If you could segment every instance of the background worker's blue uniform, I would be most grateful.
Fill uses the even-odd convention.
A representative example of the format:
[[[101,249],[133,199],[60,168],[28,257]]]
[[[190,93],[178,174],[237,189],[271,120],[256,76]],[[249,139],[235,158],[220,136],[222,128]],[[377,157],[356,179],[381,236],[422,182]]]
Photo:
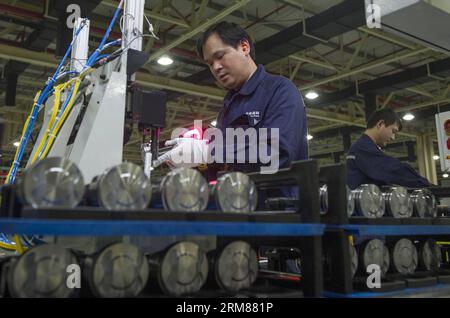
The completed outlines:
[[[288,167],[292,161],[308,159],[307,128],[307,121],[304,103],[297,87],[285,77],[268,74],[260,64],[255,72],[239,91],[230,90],[224,99],[224,106],[217,117],[217,126],[226,137],[226,128],[241,128],[246,129],[252,127],[256,129],[263,128],[279,128],[279,168]],[[258,163],[241,163],[227,164],[235,171],[249,172],[259,171],[262,164],[258,159]],[[294,190],[291,195],[296,198],[299,192]],[[247,138],[245,148],[249,148]]]
[[[368,135],[364,134],[351,145],[347,157],[347,181],[348,185],[352,190],[363,184],[374,184],[378,186],[387,185],[398,185],[406,187],[419,188],[434,186],[427,179],[421,176],[409,165],[397,159],[387,155],[378,147]]]

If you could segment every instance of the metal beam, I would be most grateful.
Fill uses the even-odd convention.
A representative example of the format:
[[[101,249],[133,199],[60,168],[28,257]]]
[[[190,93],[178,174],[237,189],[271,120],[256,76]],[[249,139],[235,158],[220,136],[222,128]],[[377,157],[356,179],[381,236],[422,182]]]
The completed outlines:
[[[349,71],[342,72],[337,74],[303,86],[301,90],[307,90],[327,83],[331,82],[366,71],[370,69],[376,68],[384,65],[390,63],[403,59],[419,54],[424,53],[430,50],[429,48],[424,48],[414,51],[409,51],[402,54],[373,61],[373,62],[357,67]]]
[[[0,58],[9,59],[13,60],[32,64],[44,67],[56,68],[58,64],[55,57],[47,53],[37,52],[22,48],[0,44]]]
[[[418,45],[408,43],[404,41],[394,37],[383,31],[376,30],[374,29],[370,29],[366,27],[361,27],[357,28],[362,32],[378,38],[389,42],[403,47],[412,50],[418,49]]]
[[[216,100],[223,100],[226,93],[225,91],[212,87],[198,85],[187,82],[164,77],[141,73],[137,73],[137,82],[143,86],[155,88],[160,89],[165,89],[182,93],[198,96],[207,97]]]
[[[163,55],[175,47],[206,29],[228,15],[232,12],[248,4],[252,0],[235,0],[234,3],[210,19],[206,19],[206,21],[201,24],[188,32],[184,34],[172,42],[157,51],[150,56],[147,62],[148,63],[155,60]]]
[[[450,98],[440,98],[442,99],[437,99],[430,101],[425,102],[417,104],[399,108],[393,109],[397,112],[403,112],[410,111],[426,107],[439,104],[446,103],[450,103]]]
[[[338,71],[338,69],[334,66],[330,64],[325,63],[309,57],[298,55],[290,55],[289,58],[295,60],[308,63],[311,64],[336,71]]]

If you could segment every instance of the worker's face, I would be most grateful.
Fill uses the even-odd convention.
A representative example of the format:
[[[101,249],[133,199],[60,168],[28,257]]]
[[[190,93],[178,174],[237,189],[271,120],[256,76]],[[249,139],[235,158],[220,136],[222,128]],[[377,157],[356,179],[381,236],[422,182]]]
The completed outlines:
[[[208,65],[213,75],[225,88],[237,90],[245,83],[249,76],[248,71],[248,63],[250,58],[250,46],[248,42],[244,40],[235,48],[223,42],[221,38],[216,33],[212,33],[203,46],[203,58]]]
[[[399,127],[397,123],[391,124],[393,125],[386,126],[384,121],[380,121],[377,125],[378,130],[379,134],[379,145],[384,147],[390,142],[395,140],[396,135],[399,131]]]

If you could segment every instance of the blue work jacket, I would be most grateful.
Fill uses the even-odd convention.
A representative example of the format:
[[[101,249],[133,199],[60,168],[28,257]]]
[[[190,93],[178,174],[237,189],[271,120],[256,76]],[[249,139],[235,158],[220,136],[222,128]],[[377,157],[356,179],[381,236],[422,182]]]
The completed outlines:
[[[363,184],[374,184],[378,186],[389,185],[397,185],[414,188],[420,188],[432,186],[432,184],[425,178],[421,176],[409,165],[397,159],[387,155],[378,147],[368,135],[364,134],[351,145],[347,157],[347,183],[350,188],[354,189]]]
[[[269,74],[265,71],[263,66],[259,65],[256,71],[244,85],[238,91],[230,90],[224,99],[224,105],[217,118],[217,126],[226,137],[226,128],[241,128],[246,129],[252,127],[256,129],[261,128],[279,128],[279,168],[287,167],[293,161],[308,159],[307,124],[306,111],[302,97],[297,87],[288,78]],[[259,171],[262,164],[258,159],[258,163],[227,163],[232,170],[246,172]],[[298,189],[290,187],[291,191],[282,191],[281,196],[298,197]],[[249,148],[249,140],[246,139],[244,147]]]

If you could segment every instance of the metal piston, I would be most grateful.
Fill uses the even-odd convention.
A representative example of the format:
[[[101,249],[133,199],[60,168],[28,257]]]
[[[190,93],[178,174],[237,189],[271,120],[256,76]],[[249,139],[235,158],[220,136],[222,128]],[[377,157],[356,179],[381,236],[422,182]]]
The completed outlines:
[[[389,252],[383,241],[377,239],[374,239],[363,242],[359,253],[360,263],[359,267],[361,272],[365,273],[369,265],[375,264],[379,266],[382,278],[385,275],[389,268],[390,262],[390,257]]]
[[[381,192],[377,185],[370,184],[365,184],[352,191],[355,202],[355,206],[357,214],[369,218],[379,218],[383,216],[385,211],[385,203]]]
[[[55,207],[72,208],[78,205],[83,198],[85,189],[83,175],[77,166],[68,159],[55,157],[43,159],[32,166],[25,171],[22,177],[17,180],[18,195],[22,202],[29,205],[37,209],[51,207]]]
[[[243,213],[255,211],[258,200],[258,195],[256,187],[253,181],[245,174],[241,172],[232,172],[224,175],[217,179],[217,183],[213,188],[212,194],[213,194],[218,209],[224,212]]]
[[[72,266],[77,265],[77,260],[71,251],[54,244],[46,244],[32,248],[22,255],[17,259],[12,259],[9,265],[10,267],[7,278],[8,286],[11,296],[19,298],[67,298],[72,297],[76,294],[77,288],[70,288],[67,283],[69,275],[67,271]]]
[[[151,270],[156,276],[158,284],[162,291],[166,294],[172,296],[179,296],[198,292],[205,283],[207,279],[208,271],[208,262],[205,252],[200,248],[198,244],[191,242],[178,242],[161,253],[154,260],[150,259]]]
[[[386,207],[386,211],[389,216],[396,218],[408,218],[412,216],[413,212],[413,204],[409,194],[406,189],[406,188],[398,186],[383,187],[383,195]]]
[[[207,181],[205,179],[197,170],[185,168],[178,168],[170,172],[162,179],[160,187],[163,205],[166,211],[196,212],[205,210],[207,206],[209,198],[209,193]]]
[[[214,274],[215,280],[222,289],[233,292],[248,288],[254,283],[257,277],[259,266],[256,252],[249,244],[243,241],[236,241],[227,245],[219,252],[215,254],[214,261]]]
[[[427,189],[417,189],[410,194],[413,204],[414,215],[418,217],[437,217],[437,204],[435,196]]]
[[[434,239],[428,239],[420,243],[418,255],[419,255],[419,269],[426,271],[431,271],[435,272],[440,268],[442,261],[442,253],[440,247]]]
[[[150,203],[152,192],[150,181],[141,167],[135,164],[126,162],[111,168],[101,175],[95,178],[89,187],[88,198],[91,204],[99,205],[109,210],[141,210],[146,208]]]
[[[126,243],[115,243],[105,248],[97,255],[86,260],[86,266],[89,284],[94,295],[102,298],[134,297],[138,296],[147,284],[149,275],[149,267],[147,259],[139,249],[134,245]]]
[[[391,266],[393,271],[402,274],[412,274],[416,270],[418,263],[418,255],[417,250],[412,241],[408,239],[403,238],[396,242],[391,250],[391,260],[392,258]]]

